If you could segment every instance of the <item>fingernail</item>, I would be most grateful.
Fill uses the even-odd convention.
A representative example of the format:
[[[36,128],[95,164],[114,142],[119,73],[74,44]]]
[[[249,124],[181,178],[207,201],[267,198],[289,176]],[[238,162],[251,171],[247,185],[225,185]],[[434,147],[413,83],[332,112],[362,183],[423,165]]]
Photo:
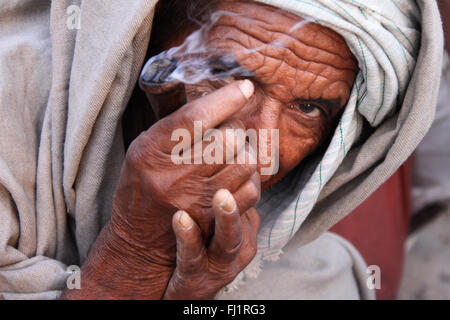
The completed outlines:
[[[193,221],[191,217],[184,211],[180,211],[178,212],[179,218],[179,222],[181,226],[184,230],[189,230],[193,225]]]
[[[254,93],[255,89],[254,85],[250,80],[246,79],[247,80],[241,81],[239,85],[240,89],[246,98],[249,99]]]
[[[236,207],[236,203],[233,197],[229,191],[225,189],[222,189],[218,191],[218,195],[217,196],[220,203],[219,205],[224,212],[227,213],[232,213]]]

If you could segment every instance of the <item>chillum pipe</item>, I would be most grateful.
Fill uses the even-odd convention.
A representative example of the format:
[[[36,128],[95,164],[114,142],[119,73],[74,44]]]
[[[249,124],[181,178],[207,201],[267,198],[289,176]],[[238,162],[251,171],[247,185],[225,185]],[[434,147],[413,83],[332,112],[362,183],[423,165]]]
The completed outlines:
[[[156,59],[151,64],[146,65],[140,77],[139,82],[140,88],[145,92],[155,114],[158,120],[161,119],[175,111],[186,103],[186,96],[184,84],[178,81],[167,81],[168,76],[176,69],[178,63],[177,60],[164,58],[165,59]]]
[[[172,113],[186,103],[186,94],[184,84],[178,81],[168,81],[167,79],[178,66],[178,62],[176,59],[160,58],[146,64],[142,73],[139,81],[141,89],[146,92],[148,99],[151,104],[157,118],[160,119]],[[252,74],[241,67],[234,59],[227,56],[208,58],[207,67],[213,79],[222,79],[226,81],[231,78],[245,78]]]

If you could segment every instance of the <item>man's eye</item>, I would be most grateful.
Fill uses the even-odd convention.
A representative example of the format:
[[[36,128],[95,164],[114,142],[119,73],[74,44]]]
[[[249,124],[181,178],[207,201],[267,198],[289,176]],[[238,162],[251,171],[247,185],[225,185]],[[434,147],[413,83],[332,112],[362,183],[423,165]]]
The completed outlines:
[[[298,105],[298,109],[304,113],[311,117],[317,117],[321,116],[322,110],[321,112],[321,108],[314,104],[308,103],[299,103]]]

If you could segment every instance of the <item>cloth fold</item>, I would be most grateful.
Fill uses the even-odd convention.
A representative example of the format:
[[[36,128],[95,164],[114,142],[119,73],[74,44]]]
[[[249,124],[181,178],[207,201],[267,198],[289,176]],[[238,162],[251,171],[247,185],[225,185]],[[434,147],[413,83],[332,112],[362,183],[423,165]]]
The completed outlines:
[[[340,168],[353,169],[352,159],[345,159],[356,142],[363,144],[360,149],[364,149],[363,141],[358,141],[365,126],[369,128],[364,131],[372,131],[389,117],[393,117],[403,103],[403,110],[410,107],[411,101],[403,101],[414,70],[421,43],[421,10],[413,0],[391,1],[377,1],[361,0],[357,1],[293,0],[257,0],[297,14],[308,20],[331,28],[343,37],[358,61],[360,70],[351,93],[350,98],[332,139],[325,153],[314,158],[298,167],[288,178],[264,194],[258,208],[262,215],[262,222],[258,237],[258,255],[248,268],[250,270],[260,264],[259,260],[269,260],[278,259],[284,246],[290,241],[304,224],[320,197],[322,191]],[[315,215],[315,222],[307,225],[311,235],[304,243],[309,242],[321,234],[351,211],[321,212]],[[388,152],[390,145],[387,138],[378,141],[377,147],[382,153],[372,158],[381,162]],[[359,194],[361,202],[373,192],[375,188],[365,194]],[[403,150],[406,159],[416,146]],[[341,203],[340,198],[334,198],[334,202]],[[385,180],[396,170],[384,176]],[[396,130],[390,130],[395,137]],[[370,164],[369,160],[360,165]],[[351,201],[352,207],[357,201]],[[423,138],[423,131],[418,137]],[[439,16],[435,10],[434,15]]]
[[[413,214],[419,213],[422,209],[435,204],[444,204],[450,200],[450,137],[448,133],[450,129],[450,60],[447,52],[444,52],[444,61],[442,71],[442,80],[438,98],[436,116],[430,130],[415,152],[413,157],[412,180],[412,210]]]
[[[368,277],[367,266],[364,260],[352,244],[336,234],[327,232],[317,239],[304,246],[299,245],[294,238],[284,249],[285,253],[281,256],[279,261],[269,261],[265,263],[263,271],[257,279],[248,274],[244,275],[243,283],[239,286],[239,290],[223,291],[216,296],[217,300],[318,300],[328,299],[349,300],[375,300],[375,290],[368,287],[366,282]]]
[[[121,117],[138,78],[148,45],[156,0],[127,1],[123,0],[106,1],[100,0],[62,0],[50,2],[38,2],[30,0],[0,2],[0,249],[0,295],[33,299],[50,298],[65,288],[65,282],[59,281],[67,275],[63,265],[82,265],[93,243],[110,215],[113,194],[125,154],[122,139]],[[68,28],[68,19],[74,18],[66,11],[71,6],[79,6],[82,21],[80,30]],[[20,277],[11,277],[12,271],[8,271],[24,263]],[[48,257],[45,264],[34,258]]]
[[[110,215],[111,202],[124,156],[120,120],[139,75],[148,45],[156,0],[63,0],[48,2],[38,2],[31,0],[11,0],[0,4],[0,295],[9,298],[55,298],[65,287],[66,265],[83,263],[93,242]],[[424,0],[411,0],[349,1],[311,1],[279,0],[265,2],[293,12],[334,29],[344,37],[359,60],[361,69],[352,96],[325,156],[311,159],[265,195],[259,208],[263,218],[258,259],[276,257],[293,236],[298,247],[310,243],[356,207],[390,176],[411,153],[425,134],[433,119],[438,87],[442,54],[442,29],[436,2]],[[67,27],[67,7],[77,4],[81,10],[81,30],[72,30]],[[408,86],[409,74],[413,77]]]

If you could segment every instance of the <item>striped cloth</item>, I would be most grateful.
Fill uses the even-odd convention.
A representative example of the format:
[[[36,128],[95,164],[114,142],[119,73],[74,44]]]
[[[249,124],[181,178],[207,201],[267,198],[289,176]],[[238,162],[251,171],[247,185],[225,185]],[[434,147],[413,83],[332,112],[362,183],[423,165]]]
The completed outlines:
[[[285,179],[264,194],[258,208],[261,215],[261,226],[258,236],[258,254],[252,262],[227,289],[231,289],[247,276],[256,277],[260,270],[262,260],[277,260],[283,248],[295,234],[313,208],[325,184],[330,180],[349,150],[359,137],[364,121],[375,127],[388,117],[396,112],[403,99],[414,68],[420,45],[420,11],[414,0],[339,0],[335,1],[325,0],[256,0],[264,3],[281,8],[316,23],[329,27],[343,36],[359,63],[360,72],[357,76],[350,98],[329,146],[323,156],[303,163]]]

